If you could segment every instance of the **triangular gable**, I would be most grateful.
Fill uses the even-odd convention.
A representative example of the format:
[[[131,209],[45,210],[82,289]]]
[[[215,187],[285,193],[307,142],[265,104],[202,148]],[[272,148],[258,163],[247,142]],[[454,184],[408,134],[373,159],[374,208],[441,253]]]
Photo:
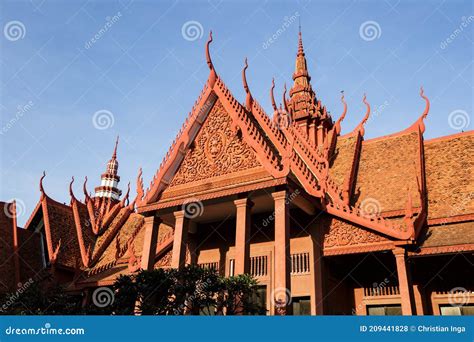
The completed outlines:
[[[214,190],[218,184],[224,184],[229,185],[234,178],[254,172],[260,174],[260,177],[268,177],[269,175],[262,166],[255,152],[232,128],[232,119],[223,106],[220,100],[217,100],[194,140],[190,149],[188,149],[175,175],[170,182],[169,188],[164,191],[162,197],[165,198],[177,188],[187,185],[194,185],[198,188],[203,183],[209,183],[215,181]]]

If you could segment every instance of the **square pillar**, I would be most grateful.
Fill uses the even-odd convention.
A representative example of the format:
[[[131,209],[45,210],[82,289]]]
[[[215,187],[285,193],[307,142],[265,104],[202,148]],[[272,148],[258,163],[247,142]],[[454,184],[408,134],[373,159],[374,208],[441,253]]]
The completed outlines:
[[[141,261],[141,268],[144,270],[152,270],[154,267],[155,256],[157,245],[158,232],[160,223],[162,222],[161,219],[153,215],[154,216],[145,217],[145,231],[144,236],[143,249]]]
[[[310,264],[312,269],[311,270],[312,279],[311,280],[311,315],[323,315],[323,254],[322,240],[320,232],[314,224],[311,230],[311,235],[312,249],[310,254],[311,258]]]
[[[235,250],[235,269],[234,274],[237,275],[251,272],[250,271],[249,267],[250,255],[250,237],[251,217],[250,210],[253,204],[248,198],[244,198],[233,201],[236,207],[236,227]]]
[[[284,315],[292,311],[289,305],[291,301],[291,288],[290,273],[291,269],[290,260],[290,244],[289,207],[289,202],[287,198],[287,190],[272,193],[274,200],[274,211],[275,239],[274,245],[275,251],[274,266],[275,264],[274,275],[274,287],[272,295],[272,302],[274,302],[276,307],[274,312],[277,314]]]
[[[186,249],[187,241],[189,226],[189,219],[186,215],[184,210],[174,212],[175,220],[174,238],[173,245],[171,267],[174,268],[181,268],[185,265],[186,257]]]
[[[395,248],[393,251],[396,261],[397,271],[399,287],[401,299],[402,313],[404,315],[412,315],[412,311],[411,294],[410,292],[411,286],[409,283],[409,279],[407,270],[406,265],[406,254],[404,248]]]

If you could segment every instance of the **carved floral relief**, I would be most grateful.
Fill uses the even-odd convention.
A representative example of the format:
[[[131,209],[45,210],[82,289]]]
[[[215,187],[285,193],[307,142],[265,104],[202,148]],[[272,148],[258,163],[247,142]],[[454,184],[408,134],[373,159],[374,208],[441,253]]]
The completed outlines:
[[[192,148],[188,150],[180,167],[177,173],[171,182],[170,187],[213,177],[219,176],[260,166],[255,154],[245,141],[238,137],[231,127],[232,119],[226,112],[221,103],[217,101],[207,118],[196,138]]]

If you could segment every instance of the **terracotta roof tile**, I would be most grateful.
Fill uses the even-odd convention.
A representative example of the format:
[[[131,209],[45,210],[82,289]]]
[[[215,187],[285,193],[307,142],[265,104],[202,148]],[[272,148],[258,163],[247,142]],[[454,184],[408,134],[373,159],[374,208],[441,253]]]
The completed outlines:
[[[428,197],[428,219],[474,213],[474,134],[464,134],[441,139],[437,139],[430,142],[425,142],[425,160],[426,178]]]
[[[366,199],[376,199],[380,204],[380,212],[402,210],[406,208],[407,198],[407,187],[410,187],[411,194],[414,207],[420,207],[420,197],[416,178],[419,146],[419,136],[417,132],[409,133],[384,139],[373,141],[363,142],[361,150],[360,161],[356,178],[355,191],[352,201],[358,206]]]
[[[115,235],[94,266],[91,270],[97,269],[103,266],[116,260],[117,242],[117,235],[119,239],[119,249],[122,250],[126,248],[129,238],[133,236],[134,233],[138,234],[138,229],[142,230],[144,219],[142,215],[134,213],[132,213],[127,220],[118,231]],[[136,242],[135,248],[135,252],[137,253],[141,252],[142,244],[144,243],[139,244]],[[123,254],[126,255],[127,251]]]
[[[335,152],[332,158],[330,169],[330,175],[338,185],[342,185],[345,179],[349,174],[352,164],[354,156],[357,139],[356,135],[345,137],[338,137],[336,145]]]
[[[72,209],[71,207],[55,201],[47,197],[46,200],[48,211],[51,233],[52,246],[53,250],[57,247],[61,240],[61,246],[58,254],[57,263],[61,265],[73,268],[76,266],[76,260],[81,257],[76,231]]]
[[[474,243],[474,221],[469,222],[450,224],[434,226],[428,227],[424,238],[421,242],[421,247],[433,247],[454,245],[461,244],[465,244]]]
[[[35,278],[38,273],[43,269],[43,258],[41,244],[41,234],[28,230],[19,228],[18,231],[19,248],[20,262],[20,277],[23,282],[31,278]]]

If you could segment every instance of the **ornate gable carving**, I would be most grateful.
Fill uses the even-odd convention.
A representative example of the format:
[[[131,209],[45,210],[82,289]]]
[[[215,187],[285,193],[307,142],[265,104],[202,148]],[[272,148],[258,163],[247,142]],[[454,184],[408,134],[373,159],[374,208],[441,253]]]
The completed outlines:
[[[324,238],[324,247],[325,249],[329,248],[344,247],[384,242],[389,242],[386,238],[378,234],[365,229],[360,228],[335,218],[328,218],[325,223]]]
[[[209,114],[194,142],[194,146],[187,152],[175,176],[170,184],[171,187],[236,172],[261,166],[260,165],[253,150],[241,139],[234,132],[231,127],[232,119],[226,112],[220,101],[218,100]]]

